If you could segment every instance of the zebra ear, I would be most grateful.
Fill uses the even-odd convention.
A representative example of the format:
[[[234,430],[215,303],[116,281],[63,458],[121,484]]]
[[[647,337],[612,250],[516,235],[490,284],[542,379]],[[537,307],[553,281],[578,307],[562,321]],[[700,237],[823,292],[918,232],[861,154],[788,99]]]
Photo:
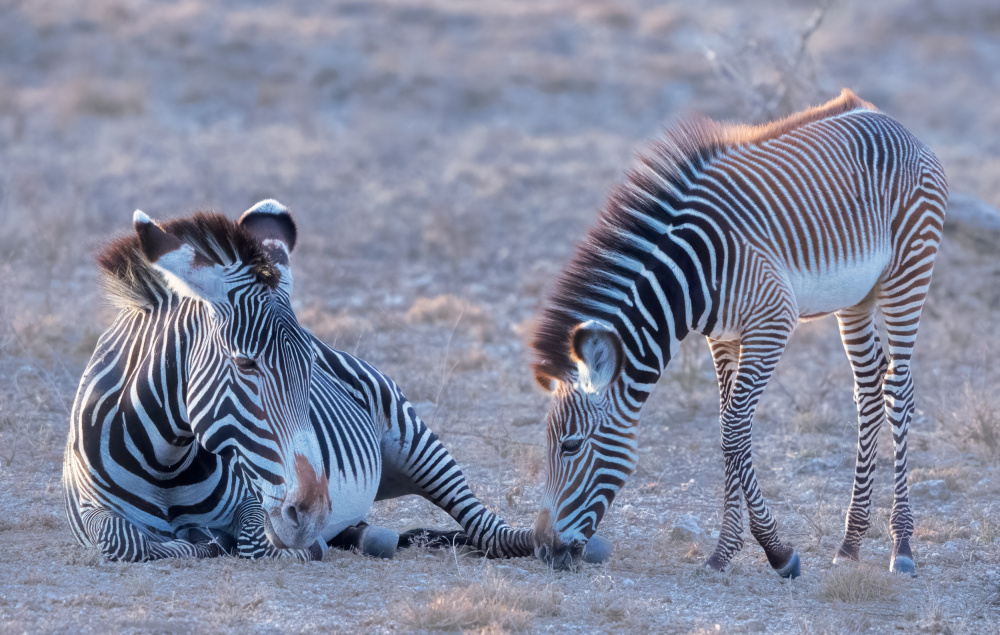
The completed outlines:
[[[574,330],[571,337],[572,357],[578,367],[579,386],[587,393],[601,393],[618,378],[621,371],[624,354],[622,341],[616,331],[603,323],[591,320],[578,325]]]
[[[184,243],[175,236],[165,231],[140,210],[136,210],[133,217],[134,226],[138,237],[141,251],[153,268],[163,274],[172,291],[183,297],[195,298],[210,303],[225,302],[226,296],[223,281],[224,271],[222,267],[213,263],[196,252],[192,246]]]
[[[287,208],[274,199],[266,199],[257,203],[243,214],[239,221],[240,225],[259,240],[261,244],[276,265],[288,267],[289,263],[289,255],[295,246],[297,238],[297,229],[294,221]]]
[[[539,387],[540,387],[546,392],[551,392],[555,389],[556,379],[541,370],[536,370],[534,373],[534,378]]]

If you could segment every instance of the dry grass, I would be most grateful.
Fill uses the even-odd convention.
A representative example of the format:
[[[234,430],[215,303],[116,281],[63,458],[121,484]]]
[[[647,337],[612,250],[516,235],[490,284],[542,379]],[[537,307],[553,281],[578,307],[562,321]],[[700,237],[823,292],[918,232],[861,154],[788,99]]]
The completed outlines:
[[[898,579],[885,569],[865,564],[855,564],[847,563],[833,568],[822,577],[819,596],[828,601],[853,604],[893,601],[899,594]]]
[[[459,588],[434,593],[425,601],[410,604],[407,608],[405,621],[410,628],[425,630],[458,631],[481,630],[488,632],[512,631],[519,632],[527,630],[538,616],[559,616],[564,596],[550,584],[540,588],[533,586],[517,584],[497,571],[494,567],[486,566],[478,578]]]

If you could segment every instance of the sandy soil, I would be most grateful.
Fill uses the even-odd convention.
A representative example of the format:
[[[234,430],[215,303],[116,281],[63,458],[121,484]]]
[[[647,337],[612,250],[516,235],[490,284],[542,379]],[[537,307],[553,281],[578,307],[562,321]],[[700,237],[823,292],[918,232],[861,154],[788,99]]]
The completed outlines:
[[[996,356],[1000,349],[1000,232],[986,229],[1000,195],[1000,6],[991,0],[835,2],[819,15],[814,3],[655,2],[285,2],[278,9],[263,2],[15,1],[0,3],[0,528],[0,632],[46,631],[89,632],[488,630],[723,632],[998,632],[1000,628],[1000,404]],[[297,309],[303,323],[338,347],[361,355],[394,376],[459,460],[480,497],[517,525],[532,523],[542,481],[545,397],[532,387],[523,340],[539,300],[637,147],[674,116],[697,109],[719,118],[759,121],[824,100],[848,86],[902,122],[940,155],[957,195],[916,353],[918,409],[910,444],[916,520],[917,579],[888,577],[888,469],[879,474],[876,521],[859,567],[831,567],[849,494],[856,431],[849,371],[832,320],[802,326],[762,403],[755,437],[758,469],[782,531],[802,552],[804,576],[792,583],[778,579],[751,540],[726,575],[706,575],[698,565],[711,550],[720,519],[722,464],[718,441],[714,376],[705,343],[689,339],[645,411],[640,468],[600,528],[617,546],[609,563],[556,574],[534,560],[487,562],[460,554],[413,550],[385,562],[338,551],[322,562],[168,561],[137,565],[102,563],[74,543],[63,518],[59,480],[68,413],[82,368],[111,314],[98,295],[91,252],[111,233],[127,229],[136,206],[160,219],[202,207],[234,214],[270,195],[293,207],[305,235],[294,258]],[[389,527],[450,526],[451,520],[422,501],[408,499],[379,505],[371,517]],[[693,516],[703,534],[674,540],[671,527],[683,515]]]

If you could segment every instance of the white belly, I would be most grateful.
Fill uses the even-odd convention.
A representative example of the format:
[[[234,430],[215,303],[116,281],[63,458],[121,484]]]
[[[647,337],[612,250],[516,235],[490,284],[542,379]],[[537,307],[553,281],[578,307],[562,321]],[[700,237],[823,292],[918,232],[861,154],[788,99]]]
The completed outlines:
[[[862,262],[840,263],[815,271],[788,270],[789,284],[796,302],[798,313],[801,319],[815,318],[835,312],[841,309],[853,306],[863,301],[876,285],[888,263],[888,253],[884,257],[874,256]]]

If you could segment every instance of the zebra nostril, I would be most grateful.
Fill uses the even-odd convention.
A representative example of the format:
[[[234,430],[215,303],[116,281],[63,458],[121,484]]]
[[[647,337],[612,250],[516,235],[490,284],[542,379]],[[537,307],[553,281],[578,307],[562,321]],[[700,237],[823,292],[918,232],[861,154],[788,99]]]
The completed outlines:
[[[282,511],[284,520],[291,525],[296,528],[299,526],[299,512],[295,504],[286,504]]]

